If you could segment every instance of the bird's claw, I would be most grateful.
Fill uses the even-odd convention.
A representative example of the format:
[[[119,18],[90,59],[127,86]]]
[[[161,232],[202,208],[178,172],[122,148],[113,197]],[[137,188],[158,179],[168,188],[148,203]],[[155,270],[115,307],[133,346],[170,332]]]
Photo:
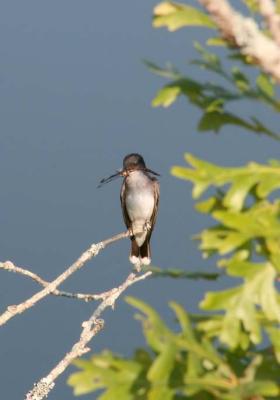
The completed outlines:
[[[147,221],[144,225],[144,230],[146,231],[150,231],[152,227],[149,221]]]

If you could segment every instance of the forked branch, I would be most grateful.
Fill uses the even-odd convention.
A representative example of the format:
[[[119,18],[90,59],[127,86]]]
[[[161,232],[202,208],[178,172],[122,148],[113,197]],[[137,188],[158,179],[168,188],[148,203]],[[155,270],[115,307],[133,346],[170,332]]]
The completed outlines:
[[[19,267],[15,265],[10,261],[5,262],[0,264],[0,269],[1,269],[28,277],[43,287],[47,287],[50,283],[31,271],[25,268]],[[102,299],[106,298],[108,292],[104,292],[99,294],[85,293],[73,293],[56,289],[50,293],[52,295],[69,298],[74,299],[82,300],[86,302]]]
[[[108,291],[98,294],[71,293],[58,290],[57,287],[75,272],[84,266],[87,261],[94,257],[103,249],[108,245],[114,242],[130,236],[131,232],[128,230],[96,244],[92,244],[75,262],[52,282],[47,282],[38,275],[27,269],[16,266],[9,261],[0,264],[0,269],[7,270],[30,278],[42,286],[44,288],[25,301],[17,305],[9,306],[6,310],[0,317],[0,325],[2,325],[15,316],[27,310],[49,294],[80,299],[87,301],[100,299],[102,300],[88,320],[83,322],[82,327],[82,331],[79,339],[72,347],[72,348],[54,368],[43,378],[39,382],[35,384],[32,390],[28,392],[25,398],[27,400],[41,400],[45,398],[55,385],[55,380],[61,375],[74,359],[84,354],[91,349],[87,346],[90,341],[104,326],[104,320],[99,317],[108,306],[113,308],[118,297],[131,285],[150,276],[153,272],[149,271],[141,275],[132,272],[121,285]],[[135,265],[137,272],[140,270],[140,265]]]
[[[60,275],[53,281],[49,283],[46,287],[34,295],[23,302],[17,305],[12,305],[8,306],[5,312],[0,315],[0,326],[4,324],[9,320],[17,315],[22,313],[28,309],[32,307],[38,302],[48,295],[54,292],[60,284],[64,282],[68,278],[75,272],[84,266],[85,263],[95,256],[103,249],[108,245],[114,242],[130,236],[130,231],[128,231],[118,234],[114,236],[96,244],[92,244],[69,268]]]
[[[41,400],[47,397],[48,393],[52,390],[55,384],[55,381],[60,374],[62,374],[74,359],[90,351],[90,348],[86,346],[92,338],[104,327],[104,320],[99,318],[107,307],[114,307],[115,303],[118,298],[128,287],[137,282],[146,278],[153,273],[149,271],[139,276],[132,272],[120,286],[111,290],[103,301],[99,305],[88,320],[82,323],[82,330],[79,341],[74,344],[72,348],[54,368],[49,373],[49,374],[36,383],[31,391],[27,393],[25,400]]]

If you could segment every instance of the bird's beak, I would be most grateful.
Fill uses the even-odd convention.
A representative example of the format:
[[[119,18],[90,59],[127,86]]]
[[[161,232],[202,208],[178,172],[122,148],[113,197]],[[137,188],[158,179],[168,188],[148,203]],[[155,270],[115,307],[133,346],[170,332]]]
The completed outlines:
[[[107,178],[103,178],[99,183],[97,187],[98,188],[102,187],[103,185],[108,183],[112,181],[121,176],[121,177],[125,177],[130,174],[129,173],[130,171],[123,169],[116,172],[116,173],[112,175]],[[157,173],[151,170],[152,169],[145,168],[144,171],[145,171],[152,174],[156,176],[160,176],[161,175]]]
[[[145,171],[152,174],[156,176],[160,176],[160,174],[157,174],[159,173],[153,171],[153,170],[146,168],[145,167]]]
[[[102,187],[103,185],[110,182],[114,180],[120,176],[124,176],[124,171],[120,170],[118,171],[114,174],[110,176],[107,178],[103,178],[100,182],[97,187],[98,188]]]

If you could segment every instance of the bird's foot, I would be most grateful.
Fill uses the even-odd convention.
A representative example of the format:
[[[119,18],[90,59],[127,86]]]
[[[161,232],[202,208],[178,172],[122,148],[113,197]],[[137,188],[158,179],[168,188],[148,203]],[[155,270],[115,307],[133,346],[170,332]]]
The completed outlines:
[[[130,262],[133,264],[134,268],[137,272],[140,272],[141,270],[141,264],[142,266],[141,260],[140,258],[133,255],[129,257]]]
[[[147,232],[151,230],[152,227],[150,222],[148,221],[146,221],[144,225],[144,231],[148,231]]]
[[[137,273],[141,272],[141,266],[142,264],[140,258],[137,263],[134,264],[134,267]]]

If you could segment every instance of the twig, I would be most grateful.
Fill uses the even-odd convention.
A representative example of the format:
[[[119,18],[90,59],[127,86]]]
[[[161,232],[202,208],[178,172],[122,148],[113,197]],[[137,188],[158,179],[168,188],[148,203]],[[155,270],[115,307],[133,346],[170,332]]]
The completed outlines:
[[[43,287],[46,287],[51,283],[41,278],[39,275],[32,272],[25,268],[19,267],[15,265],[10,261],[7,261],[3,263],[0,262],[0,269],[6,270],[10,272],[17,273],[30,278]],[[109,292],[104,292],[99,294],[79,293],[75,293],[63,291],[56,289],[49,294],[53,295],[75,299],[83,300],[87,302],[95,300],[104,299]]]
[[[266,21],[266,23],[275,41],[280,45],[280,15],[276,12],[276,8],[274,2],[271,0],[258,0],[258,1],[260,12]]]
[[[243,55],[251,57],[263,70],[280,82],[280,48],[277,43],[277,42],[271,39],[261,32],[256,22],[252,18],[245,17],[233,9],[230,5],[227,0],[198,0],[207,10],[219,29],[223,37],[234,46],[238,47]]]
[[[9,320],[15,316],[25,311],[33,306],[38,302],[48,295],[54,292],[61,283],[63,282],[76,271],[83,267],[84,264],[93,257],[94,257],[103,249],[108,245],[114,242],[130,236],[130,231],[128,231],[118,234],[114,236],[96,244],[92,244],[69,268],[60,275],[53,281],[48,284],[44,289],[38,292],[34,295],[25,301],[17,305],[12,305],[7,307],[6,311],[0,315],[0,326],[4,324]]]
[[[90,351],[90,348],[86,346],[92,338],[103,328],[105,320],[99,319],[104,310],[108,307],[114,307],[115,303],[118,298],[128,287],[137,282],[146,278],[153,273],[149,271],[139,276],[132,272],[123,283],[117,288],[112,289],[109,294],[100,304],[88,320],[82,323],[82,330],[79,341],[75,343],[69,353],[67,353],[64,357],[49,373],[49,374],[36,383],[31,391],[27,393],[25,400],[41,400],[47,397],[49,392],[54,388],[55,381],[60,374],[62,374],[74,359]]]

